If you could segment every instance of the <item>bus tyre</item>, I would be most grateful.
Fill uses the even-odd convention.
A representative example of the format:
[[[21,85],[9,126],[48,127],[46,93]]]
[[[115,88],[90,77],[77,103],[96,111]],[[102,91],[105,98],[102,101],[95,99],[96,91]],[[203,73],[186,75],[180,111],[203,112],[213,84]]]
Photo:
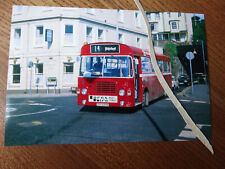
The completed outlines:
[[[147,107],[149,104],[149,102],[148,91],[145,91],[143,94],[143,107]]]

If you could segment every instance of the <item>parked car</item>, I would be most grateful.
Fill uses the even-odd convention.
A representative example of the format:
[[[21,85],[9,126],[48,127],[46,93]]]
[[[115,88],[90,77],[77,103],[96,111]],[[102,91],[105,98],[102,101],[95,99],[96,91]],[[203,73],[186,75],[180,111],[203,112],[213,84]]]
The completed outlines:
[[[205,80],[205,75],[202,73],[197,73],[193,74],[193,83],[196,84],[203,84]]]
[[[172,76],[172,89],[175,90],[173,89],[178,89],[179,88],[179,84],[178,79],[174,76]]]
[[[190,84],[190,79],[188,75],[180,75],[178,78],[179,85],[185,85],[186,86]]]

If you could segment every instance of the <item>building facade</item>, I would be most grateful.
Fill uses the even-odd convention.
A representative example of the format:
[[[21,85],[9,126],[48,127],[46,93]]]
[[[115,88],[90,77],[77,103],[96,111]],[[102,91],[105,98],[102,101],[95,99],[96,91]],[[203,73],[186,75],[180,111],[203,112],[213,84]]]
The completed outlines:
[[[147,16],[152,32],[152,34],[153,40],[158,41],[166,41],[183,42],[187,42],[187,43],[191,42],[191,38],[193,33],[192,29],[191,14],[186,13],[168,12],[146,12]]]
[[[84,43],[101,42],[118,42],[133,46],[139,47],[145,49],[147,48],[147,32],[145,28],[144,21],[138,11],[93,9],[79,8],[40,7],[24,6],[14,6],[13,10],[11,26],[10,49],[9,55],[8,76],[7,88],[8,92],[25,92],[30,89],[41,92],[45,92],[49,89],[53,89],[52,85],[50,85],[51,81],[55,84],[54,88],[58,92],[65,92],[70,91],[71,87],[76,87],[80,60],[80,50]],[[46,35],[50,37],[51,41],[46,41]],[[49,30],[53,32],[50,34],[45,33]]]

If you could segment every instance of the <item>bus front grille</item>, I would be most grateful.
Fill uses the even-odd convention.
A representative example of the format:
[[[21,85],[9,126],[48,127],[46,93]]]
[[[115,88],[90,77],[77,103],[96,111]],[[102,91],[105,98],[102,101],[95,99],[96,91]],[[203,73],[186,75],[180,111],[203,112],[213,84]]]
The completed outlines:
[[[115,82],[97,82],[97,87],[96,85],[97,89],[97,93],[116,93],[116,86]]]

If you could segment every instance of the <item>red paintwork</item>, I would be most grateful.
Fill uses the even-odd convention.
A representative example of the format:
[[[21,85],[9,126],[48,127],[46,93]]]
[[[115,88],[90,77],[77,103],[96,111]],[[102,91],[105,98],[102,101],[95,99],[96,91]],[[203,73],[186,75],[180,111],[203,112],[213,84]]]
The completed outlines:
[[[134,107],[135,105],[135,100],[134,96],[135,92],[135,87],[134,76],[133,77],[133,78],[107,78],[109,77],[90,78],[78,77],[78,87],[80,90],[80,94],[78,94],[78,105],[83,105],[81,100],[86,100],[86,101],[85,105],[94,106],[96,106],[96,102],[88,102],[88,95],[112,96],[118,96],[118,102],[116,103],[108,103],[110,108],[111,107]],[[143,94],[144,90],[148,90],[149,94],[149,100],[153,100],[163,95],[164,91],[159,82],[156,75],[155,76],[141,77],[139,76],[139,95],[140,100],[139,101],[141,104],[143,101]],[[93,44],[120,44],[120,53],[114,53],[106,54],[108,53],[95,54],[91,54],[90,51],[90,46],[91,44],[84,45],[81,49],[81,56],[84,55],[119,55],[123,55],[125,56],[130,55],[133,60],[134,56],[143,56],[144,56],[144,52],[149,52],[138,48],[129,46],[124,44],[109,42],[103,42],[99,43],[91,43]],[[113,82],[116,84],[115,87],[115,93],[108,93],[100,94],[102,93],[97,93],[97,88],[96,90],[97,83],[101,83],[102,82]],[[172,86],[172,78],[171,74],[167,75],[164,75],[165,78],[170,87]],[[157,59],[161,59],[163,60],[170,61],[170,58],[164,55],[162,55],[156,54]],[[142,71],[141,64],[141,57],[139,59],[139,74],[145,74],[140,71]],[[123,96],[119,96],[119,90],[121,90],[122,89],[126,90],[125,91],[125,95]],[[83,88],[87,88],[87,94],[83,95],[81,92]],[[127,90],[130,89],[131,91],[131,96],[127,96]],[[120,106],[120,101],[124,101],[126,103],[122,106]],[[147,53],[147,57],[151,57],[148,55]],[[133,72],[133,76],[135,73],[136,72]],[[155,73],[151,73],[152,75]],[[169,73],[171,72],[166,72]]]

